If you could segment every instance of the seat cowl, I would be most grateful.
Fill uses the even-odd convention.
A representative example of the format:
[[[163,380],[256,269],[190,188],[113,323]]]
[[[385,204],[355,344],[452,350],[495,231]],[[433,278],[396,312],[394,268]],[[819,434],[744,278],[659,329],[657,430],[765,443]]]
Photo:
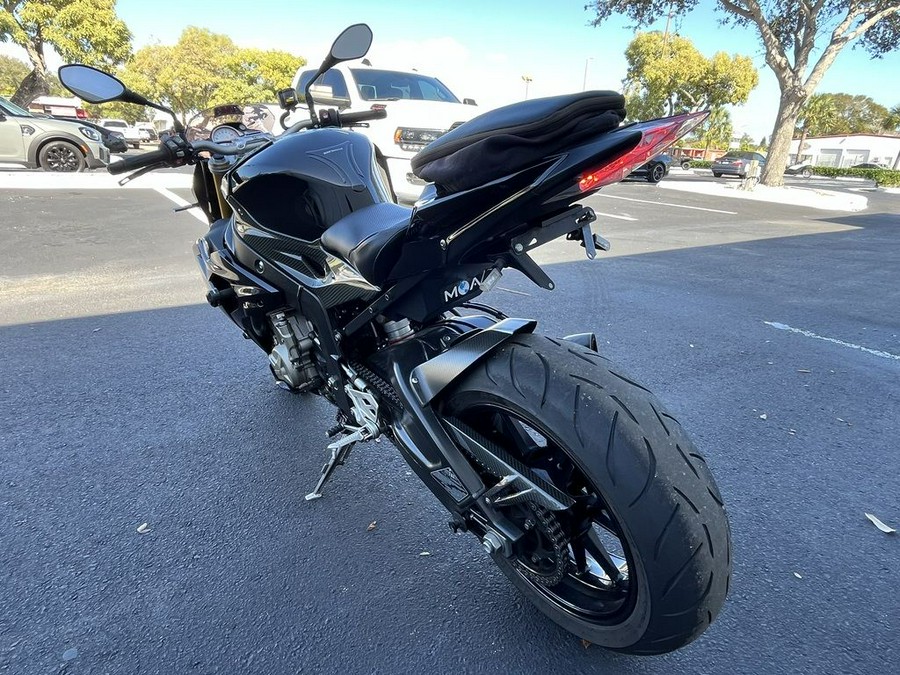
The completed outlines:
[[[379,287],[383,284],[400,255],[405,234],[409,226],[412,209],[391,202],[369,205],[342,218],[329,227],[322,235],[320,241],[324,250],[353,266],[367,281]]]

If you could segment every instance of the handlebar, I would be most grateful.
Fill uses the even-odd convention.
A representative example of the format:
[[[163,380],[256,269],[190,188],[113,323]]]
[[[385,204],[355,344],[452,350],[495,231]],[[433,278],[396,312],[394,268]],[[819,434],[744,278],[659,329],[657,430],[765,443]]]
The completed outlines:
[[[161,144],[159,149],[146,153],[132,157],[127,157],[120,161],[108,165],[107,169],[109,173],[114,175],[128,172],[137,169],[155,164],[167,163],[173,159],[172,153],[168,146]]]
[[[156,165],[178,165],[192,161],[191,154],[206,151],[219,155],[240,155],[260,144],[270,142],[272,137],[266,133],[258,136],[246,136],[233,143],[220,144],[209,141],[195,141],[189,144],[182,140],[169,140],[161,142],[158,149],[135,157],[130,157],[108,165],[107,171],[114,175]],[[324,126],[349,126],[370,120],[381,119],[387,117],[387,112],[383,107],[370,110],[342,114],[335,111],[323,111],[322,120]],[[286,130],[286,134],[312,126],[311,120],[302,120]]]
[[[353,113],[345,113],[339,114],[339,121],[341,126],[347,126],[370,120],[383,119],[387,117],[387,110],[383,108],[378,108],[370,110]]]

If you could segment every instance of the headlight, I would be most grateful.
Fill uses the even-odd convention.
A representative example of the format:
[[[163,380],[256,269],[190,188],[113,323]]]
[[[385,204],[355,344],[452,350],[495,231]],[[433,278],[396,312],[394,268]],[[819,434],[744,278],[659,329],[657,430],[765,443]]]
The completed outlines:
[[[90,140],[97,142],[100,142],[102,137],[96,130],[89,127],[78,127],[81,134]]]
[[[428,129],[406,128],[396,128],[394,136],[394,141],[404,150],[414,152],[418,152],[428,144],[435,140],[445,133],[445,130],[435,129]]]

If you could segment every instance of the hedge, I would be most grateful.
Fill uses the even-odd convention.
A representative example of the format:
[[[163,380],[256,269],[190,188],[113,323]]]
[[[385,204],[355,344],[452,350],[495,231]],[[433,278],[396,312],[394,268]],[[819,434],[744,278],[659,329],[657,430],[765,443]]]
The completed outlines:
[[[900,187],[900,170],[878,169],[842,168],[815,166],[810,168],[814,175],[826,177],[855,177],[868,179],[874,181],[878,187]],[[691,160],[691,168],[710,168],[713,163],[709,161]]]
[[[811,168],[813,175],[828,177],[855,177],[868,179],[874,181],[879,187],[900,187],[900,171],[896,170],[882,169],[856,168],[841,168],[831,167],[815,166]]]

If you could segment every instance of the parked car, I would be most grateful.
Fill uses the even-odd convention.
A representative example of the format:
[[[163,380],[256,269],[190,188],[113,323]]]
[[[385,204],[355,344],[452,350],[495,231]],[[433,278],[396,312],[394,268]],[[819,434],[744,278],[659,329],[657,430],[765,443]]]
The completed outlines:
[[[851,166],[850,168],[857,169],[884,169],[888,167],[880,164],[872,163],[862,163]]]
[[[121,132],[111,130],[92,122],[66,116],[51,115],[50,118],[73,122],[77,122],[83,125],[94,129],[100,134],[103,144],[108,148],[111,153],[122,153],[127,152],[128,148],[127,142]]]
[[[402,201],[416,201],[427,183],[413,174],[410,161],[420,150],[452,128],[474,117],[480,112],[471,99],[459,100],[453,92],[437,78],[424,73],[371,67],[365,60],[361,62],[341,63],[321,75],[311,92],[316,103],[352,112],[369,110],[376,106],[386,108],[388,115],[386,119],[371,121],[355,129],[369,138],[385,158],[393,189]],[[292,84],[302,104],[305,88],[317,69],[307,67],[297,71]],[[305,109],[298,109],[290,121],[308,114]]]
[[[40,168],[45,171],[68,172],[82,171],[86,168],[104,167],[109,161],[110,155],[109,150],[102,142],[102,136],[97,130],[82,122],[74,122],[37,116],[0,96],[0,162],[20,164],[30,168]]]
[[[812,168],[812,164],[808,162],[803,162],[788,166],[785,170],[785,175],[798,175],[804,178],[809,178],[813,175]]]
[[[159,138],[158,133],[152,124],[139,122],[134,125],[138,130],[140,134],[142,142],[156,142]]]
[[[643,165],[634,170],[628,177],[644,177],[649,182],[655,184],[660,182],[668,173],[674,159],[669,154],[662,154],[655,157]]]
[[[766,160],[765,156],[757,152],[745,151],[730,151],[714,161],[711,166],[712,173],[716,178],[726,174],[731,175],[736,175],[741,178],[746,178],[751,161],[755,160],[759,162],[760,167],[764,167]]]
[[[127,143],[135,149],[139,149],[141,140],[141,136],[139,130],[135,127],[128,124],[125,120],[117,119],[100,119],[99,124],[105,128],[122,133]]]

